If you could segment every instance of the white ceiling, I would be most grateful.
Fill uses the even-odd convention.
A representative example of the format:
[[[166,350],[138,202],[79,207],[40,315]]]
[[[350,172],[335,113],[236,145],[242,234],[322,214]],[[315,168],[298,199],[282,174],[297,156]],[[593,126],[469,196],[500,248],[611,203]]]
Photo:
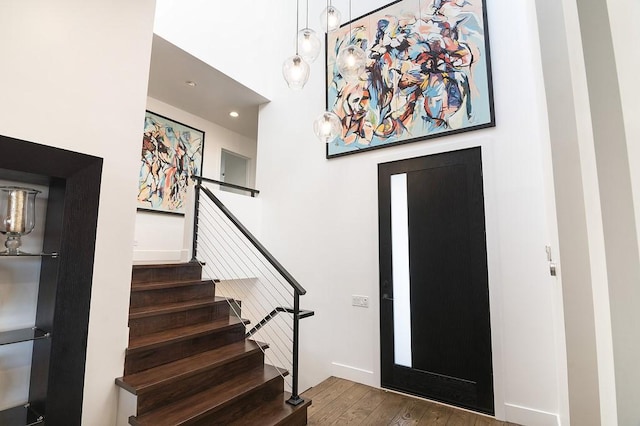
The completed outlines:
[[[174,45],[154,34],[152,48],[151,62],[148,91],[149,96],[200,117],[252,139],[257,140],[258,106],[269,100]],[[240,114],[238,118],[229,117],[229,111],[236,111]],[[194,81],[197,85],[191,88],[185,81]]]

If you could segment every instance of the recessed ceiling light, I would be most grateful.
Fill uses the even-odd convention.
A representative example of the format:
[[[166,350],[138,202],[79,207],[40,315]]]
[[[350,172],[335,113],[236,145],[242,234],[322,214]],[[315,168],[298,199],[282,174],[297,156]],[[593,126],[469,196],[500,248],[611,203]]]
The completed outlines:
[[[232,111],[228,114],[232,117],[235,118],[239,117],[239,113],[235,111]]]
[[[198,84],[194,81],[188,80],[190,81],[185,81],[185,84],[191,87],[194,87]]]

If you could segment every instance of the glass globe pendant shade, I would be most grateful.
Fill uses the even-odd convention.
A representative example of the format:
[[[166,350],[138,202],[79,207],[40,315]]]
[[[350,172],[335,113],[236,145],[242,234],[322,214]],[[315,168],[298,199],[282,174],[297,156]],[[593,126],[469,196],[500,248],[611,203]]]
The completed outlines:
[[[341,19],[341,14],[339,10],[333,6],[330,5],[325,8],[320,16],[321,24],[324,31],[328,33],[335,30],[340,27]]]
[[[28,234],[32,231],[35,225],[35,201],[36,195],[41,192],[34,189],[11,186],[2,186],[0,189],[0,233],[5,234],[6,236],[5,246],[7,250],[1,253],[0,255],[15,255],[26,254],[20,250],[21,244],[21,236]]]
[[[365,70],[366,58],[365,52],[359,47],[353,44],[350,44],[339,52],[337,59],[337,67],[342,77],[349,82],[353,82],[358,80]]]
[[[285,80],[290,88],[296,90],[302,89],[308,80],[310,72],[310,68],[307,63],[300,55],[296,54],[285,61],[283,65],[283,75]]]
[[[338,116],[331,112],[324,112],[315,119],[313,125],[313,129],[315,134],[319,140],[325,143],[330,143],[341,133],[342,125]]]
[[[314,30],[308,28],[304,28],[298,32],[298,53],[303,59],[309,63],[311,63],[315,61],[319,55],[321,50],[321,42]]]

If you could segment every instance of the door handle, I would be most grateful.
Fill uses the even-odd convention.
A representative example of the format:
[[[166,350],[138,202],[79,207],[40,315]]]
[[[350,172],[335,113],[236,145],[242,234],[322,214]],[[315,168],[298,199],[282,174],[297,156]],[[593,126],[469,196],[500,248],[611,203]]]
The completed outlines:
[[[381,285],[383,291],[388,291],[389,289],[389,281],[387,280],[383,280],[382,285],[382,287]],[[390,297],[388,293],[387,292],[383,292],[382,295],[382,299],[384,300],[388,300],[393,301],[393,297]]]

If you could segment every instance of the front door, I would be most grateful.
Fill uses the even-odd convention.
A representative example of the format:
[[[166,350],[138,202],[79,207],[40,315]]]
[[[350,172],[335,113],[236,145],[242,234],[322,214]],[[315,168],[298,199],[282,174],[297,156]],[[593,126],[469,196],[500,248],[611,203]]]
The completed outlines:
[[[379,224],[381,339],[381,359],[382,387],[401,391],[490,414],[494,411],[490,321],[481,156],[480,148],[468,149],[387,163],[379,165]]]

